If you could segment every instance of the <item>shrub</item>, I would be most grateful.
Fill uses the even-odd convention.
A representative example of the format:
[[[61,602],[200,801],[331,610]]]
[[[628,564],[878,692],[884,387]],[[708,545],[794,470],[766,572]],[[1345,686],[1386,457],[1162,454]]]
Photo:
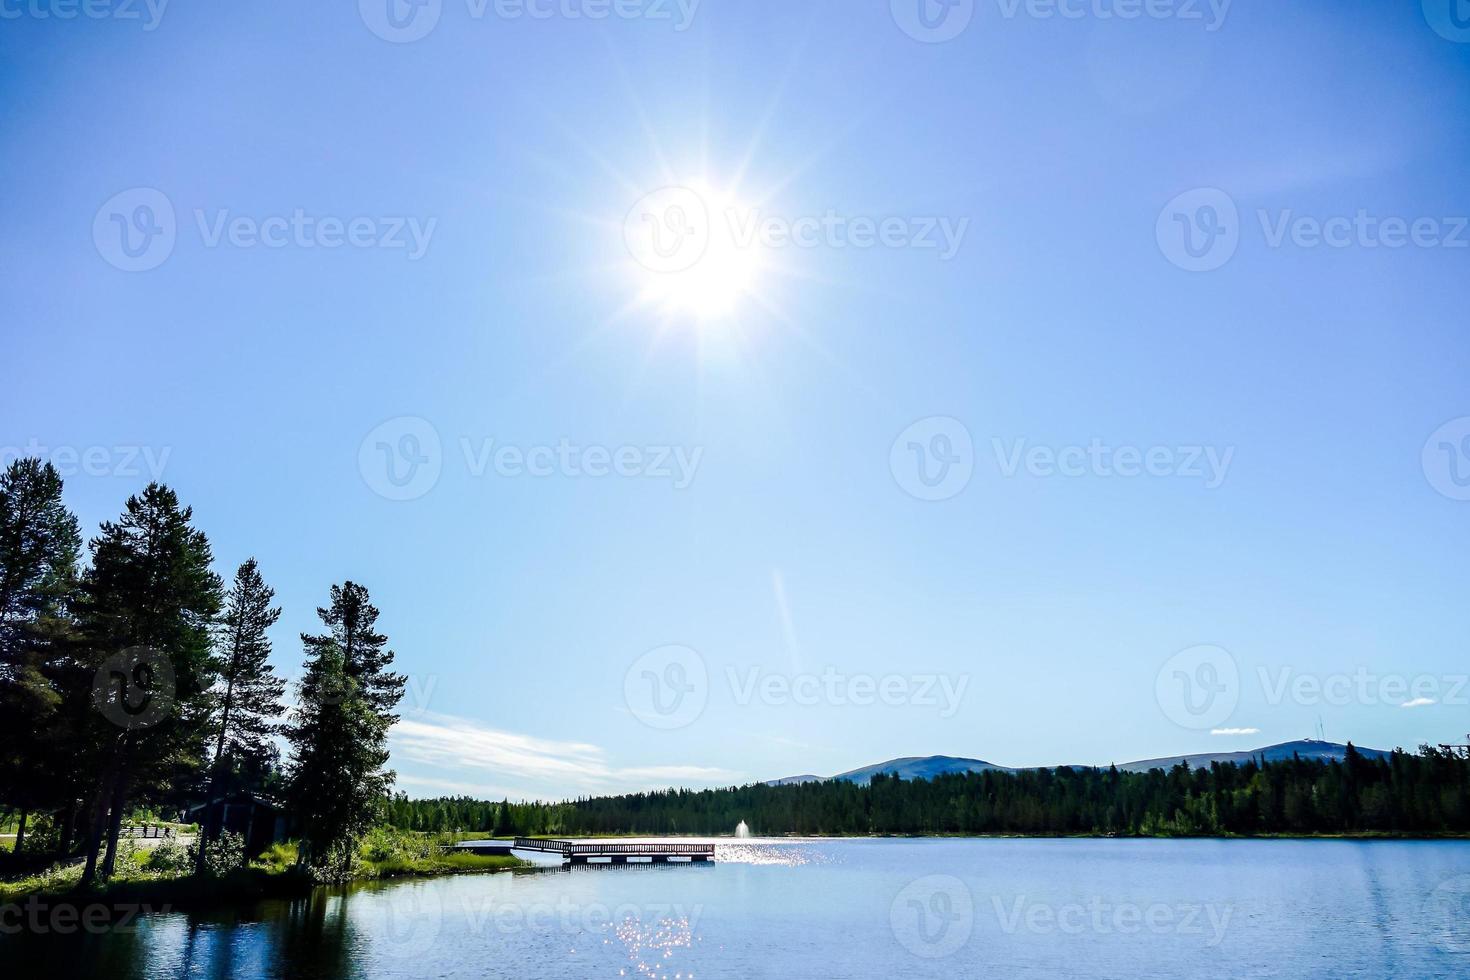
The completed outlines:
[[[181,873],[189,871],[193,867],[192,848],[188,850],[175,839],[170,838],[162,841],[148,853],[144,866],[150,870],[167,873]]]
[[[254,863],[268,871],[276,873],[284,872],[294,867],[298,859],[298,849],[296,844],[278,842],[271,845]]]
[[[245,841],[241,834],[225,830],[218,838],[205,844],[204,873],[211,877],[222,877],[244,866],[245,862]],[[201,845],[197,843],[189,849],[190,864],[197,855],[196,848]]]

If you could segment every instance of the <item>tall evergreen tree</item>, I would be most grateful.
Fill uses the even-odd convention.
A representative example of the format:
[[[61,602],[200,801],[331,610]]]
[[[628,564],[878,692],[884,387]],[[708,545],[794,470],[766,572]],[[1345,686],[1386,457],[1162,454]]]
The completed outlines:
[[[216,635],[214,669],[217,675],[214,710],[215,740],[213,751],[207,816],[202,831],[205,842],[218,836],[220,811],[213,805],[215,796],[226,789],[227,774],[244,768],[244,762],[269,754],[271,737],[280,729],[277,720],[283,712],[284,680],[278,677],[269,661],[272,646],[266,632],[281,618],[281,608],[272,606],[275,592],[263,579],[253,557],[240,566],[228,593],[221,626]],[[197,848],[197,868],[202,871],[206,858],[206,847]]]
[[[181,508],[175,492],[156,482],[129,499],[118,522],[104,522],[92,545],[92,565],[83,580],[81,617],[94,671],[94,707],[87,733],[98,763],[96,789],[89,816],[85,883],[96,877],[102,840],[106,835],[107,849],[100,872],[105,879],[114,869],[120,823],[131,803],[153,798],[188,779],[204,762],[213,674],[211,639],[222,596],[222,582],[210,569],[212,554],[205,534],[192,526],[192,508]]]
[[[510,811],[510,805],[507,796],[497,809],[497,816],[492,837],[511,837],[515,835],[516,829]]]
[[[393,712],[403,695],[406,677],[388,671],[394,660],[393,652],[387,649],[387,637],[375,631],[379,611],[371,604],[368,589],[349,580],[341,586],[332,585],[330,606],[316,610],[329,631],[319,635],[301,635],[308,657],[331,645],[341,649],[345,674],[356,682],[359,692],[374,712],[390,725],[398,720]]]
[[[66,777],[73,769],[56,736],[62,699],[56,685],[66,650],[81,541],[77,520],[62,503],[63,481],[52,464],[31,458],[13,461],[0,476],[0,799],[21,810],[15,850],[23,849],[28,813],[66,805]]]
[[[385,636],[376,632],[377,609],[372,606],[365,588],[350,582],[332,589],[332,604],[318,612],[328,631],[320,635],[302,634],[307,660],[288,737],[294,747],[289,789],[295,815],[301,825],[300,862],[323,880],[340,880],[350,871],[358,839],[372,826],[391,786],[392,773],[385,770],[388,732],[397,717],[392,713],[403,693],[404,678],[387,670],[393,659]]]

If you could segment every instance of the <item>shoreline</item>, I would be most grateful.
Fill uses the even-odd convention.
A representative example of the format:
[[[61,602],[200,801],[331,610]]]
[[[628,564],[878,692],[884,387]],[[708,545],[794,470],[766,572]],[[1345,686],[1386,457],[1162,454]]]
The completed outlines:
[[[56,907],[123,906],[149,906],[152,911],[232,905],[239,906],[266,900],[309,896],[316,888],[338,888],[361,884],[418,878],[425,879],[458,875],[524,871],[536,865],[514,857],[457,855],[408,863],[388,862],[381,866],[367,864],[344,883],[323,883],[292,867],[277,869],[256,866],[243,868],[221,877],[199,877],[191,874],[168,877],[126,879],[84,889],[76,887],[19,889],[16,882],[0,882],[0,910],[42,900]]]
[[[134,915],[175,910],[247,906],[264,900],[305,898],[318,888],[340,889],[357,885],[465,875],[546,870],[545,866],[515,857],[457,854],[410,862],[366,863],[347,882],[321,883],[295,868],[247,867],[220,878],[202,878],[191,875],[117,881],[104,886],[81,889],[77,887],[18,889],[15,882],[0,882],[0,910],[45,902],[51,907],[85,909],[104,905]],[[714,840],[723,844],[793,841],[890,840],[1116,840],[1137,841],[1172,840],[1221,841],[1470,842],[1470,834],[1415,835],[1374,832],[1353,834],[1302,834],[1242,835],[966,834],[770,835],[741,838],[730,835],[688,834],[657,834],[560,835],[556,839],[579,841],[649,838]],[[505,841],[512,838],[474,838]]]
[[[1470,832],[1429,835],[1422,833],[1388,833],[1378,829],[1354,833],[1253,833],[1247,836],[1236,833],[1138,833],[770,833],[739,837],[717,833],[563,833],[544,836],[554,840],[717,840],[721,843],[759,842],[763,840],[1470,840]],[[477,840],[509,840],[513,837],[472,837]]]

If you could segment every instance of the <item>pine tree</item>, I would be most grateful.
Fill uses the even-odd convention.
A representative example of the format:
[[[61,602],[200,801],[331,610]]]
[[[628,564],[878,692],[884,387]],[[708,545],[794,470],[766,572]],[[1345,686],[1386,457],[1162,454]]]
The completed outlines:
[[[496,820],[492,837],[511,837],[515,835],[516,829],[510,811],[510,805],[507,797],[498,808]]]
[[[247,761],[267,755],[271,748],[270,738],[280,729],[276,720],[283,712],[281,701],[285,688],[284,680],[276,676],[269,660],[271,644],[266,632],[281,618],[281,608],[272,606],[275,591],[264,582],[253,557],[240,566],[226,598],[226,608],[215,642],[214,668],[219,678],[216,686],[214,713],[216,730],[206,824],[202,829],[205,842],[217,837],[220,812],[214,806],[214,797],[223,790],[226,774]],[[206,847],[197,847],[196,870],[203,871],[206,857]]]
[[[302,641],[309,656],[328,646],[337,646],[343,654],[345,674],[358,684],[360,693],[374,712],[390,725],[398,720],[393,712],[403,695],[406,677],[387,671],[394,659],[393,651],[386,649],[387,638],[375,631],[379,611],[371,603],[367,588],[349,581],[340,586],[331,586],[331,606],[316,611],[328,629],[327,633],[314,636],[303,634]]]
[[[383,768],[388,758],[387,733],[397,718],[392,712],[403,695],[404,677],[386,671],[394,656],[386,647],[387,638],[375,631],[378,610],[371,605],[366,588],[350,582],[332,589],[332,604],[318,613],[329,632],[319,635],[302,634],[307,660],[288,737],[294,747],[289,788],[294,811],[302,827],[299,860],[323,880],[341,880],[350,872],[358,839],[372,826],[394,777]]]
[[[84,884],[95,878],[104,831],[108,842],[100,873],[105,879],[113,872],[121,821],[131,803],[163,794],[186,782],[204,763],[213,672],[211,639],[222,598],[222,582],[211,570],[212,553],[205,534],[192,526],[192,508],[181,508],[173,490],[156,483],[129,499],[118,522],[105,522],[91,543],[92,565],[83,578],[80,613],[90,657],[94,711],[88,715],[83,735],[93,753],[97,785],[90,812]]]
[[[77,520],[62,503],[62,479],[52,464],[29,458],[13,461],[0,476],[0,798],[21,809],[14,851],[23,849],[27,817],[32,810],[65,806],[71,789],[65,785],[75,766],[56,736],[62,698],[55,685],[71,628],[70,609],[73,602],[81,540]]]

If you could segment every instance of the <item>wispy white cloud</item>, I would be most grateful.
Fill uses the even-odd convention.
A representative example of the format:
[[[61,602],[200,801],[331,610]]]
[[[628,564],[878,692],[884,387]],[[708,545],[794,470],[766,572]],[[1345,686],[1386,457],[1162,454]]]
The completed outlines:
[[[490,728],[472,720],[427,711],[419,716],[402,718],[391,731],[392,764],[401,770],[406,762],[412,770],[398,777],[399,784],[449,792],[467,792],[527,797],[560,798],[587,793],[614,793],[683,786],[738,782],[744,775],[730,770],[695,765],[617,766],[609,762],[602,747],[587,743],[547,739]],[[443,774],[424,773],[425,767]],[[489,775],[489,782],[475,778]]]
[[[800,671],[802,662],[801,648],[796,633],[785,586],[784,577],[780,570],[772,569],[772,580],[774,596],[782,632],[783,641],[792,665],[793,672]]]
[[[1259,734],[1261,729],[1253,727],[1240,727],[1236,728],[1216,728],[1211,730],[1210,734],[1216,736],[1229,736],[1250,735]]]
[[[1308,188],[1372,177],[1401,164],[1407,152],[1408,141],[1374,140],[1349,143],[1315,142],[1309,146],[1286,149],[1221,179],[1220,186],[1233,195],[1255,197],[1294,192]]]
[[[448,779],[429,778],[399,773],[396,777],[396,785],[399,790],[412,791],[411,795],[422,796],[444,795],[467,796],[483,799],[496,800],[503,798],[522,800],[533,798],[537,795],[524,788],[492,782],[470,782]]]
[[[1432,705],[1438,702],[1434,699],[1423,697],[1418,697],[1400,704],[1400,708],[1414,708]]]

